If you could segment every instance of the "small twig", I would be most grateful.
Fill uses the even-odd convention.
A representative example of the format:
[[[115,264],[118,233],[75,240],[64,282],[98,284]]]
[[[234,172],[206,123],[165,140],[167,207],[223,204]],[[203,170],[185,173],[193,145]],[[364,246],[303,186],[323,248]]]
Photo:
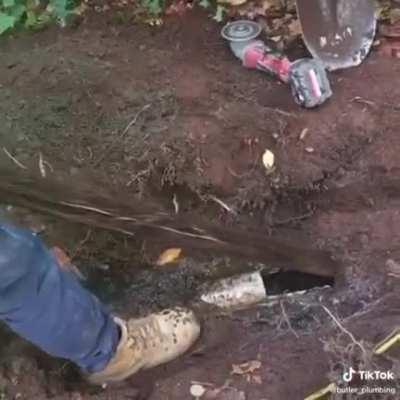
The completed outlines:
[[[131,178],[126,184],[127,187],[131,186],[134,182],[139,181],[141,177],[145,175],[150,173],[150,168],[143,170],[132,176]]]
[[[92,160],[93,156],[93,153],[91,147],[87,146],[89,147],[86,147],[87,151],[89,155],[89,160]]]
[[[54,171],[54,168],[53,167],[48,161],[44,160],[43,161],[44,165],[47,165],[53,174]]]
[[[3,146],[3,150],[6,155],[18,166],[23,169],[27,169],[27,167],[20,162],[8,152],[8,150],[4,147]]]
[[[313,215],[313,211],[310,211],[310,212],[294,217],[289,218],[284,220],[276,221],[271,225],[274,226],[280,226],[289,224],[289,223],[301,221],[306,219],[312,216]]]
[[[240,174],[236,173],[232,168],[228,166],[228,168],[227,168],[231,175],[237,178],[241,178],[249,174],[247,173],[249,172],[247,172]]]
[[[87,242],[90,238],[92,231],[93,230],[89,229],[88,230],[84,238],[79,242],[70,258],[71,258],[71,261],[78,255],[82,248]]]
[[[361,104],[365,104],[371,106],[371,107],[376,106],[376,103],[372,101],[368,100],[365,99],[359,96],[357,96],[353,98],[352,97],[351,102],[355,102]]]
[[[220,205],[223,208],[230,213],[234,215],[237,215],[236,211],[234,210],[221,200],[215,196],[214,195],[210,195],[206,197]]]
[[[291,324],[285,309],[284,305],[282,301],[280,301],[280,305],[282,312],[282,314],[289,330],[290,330],[298,340],[299,336],[295,330],[293,328]]]
[[[360,348],[365,357],[367,357],[367,353],[364,347],[361,342],[357,341],[352,333],[344,327],[341,323],[327,307],[323,305],[321,305],[324,310],[331,318],[339,328],[344,333],[349,336],[353,343]]]
[[[399,111],[400,109],[400,107],[396,105],[389,103],[385,102],[381,103],[378,104],[372,101],[368,100],[365,99],[359,96],[357,96],[352,99],[351,98],[351,102],[354,102],[367,105],[371,107],[376,107],[376,106],[389,108],[395,111]]]
[[[46,170],[44,164],[43,157],[41,152],[39,152],[39,168],[42,178],[46,178]]]
[[[287,112],[278,108],[270,107],[264,107],[272,111],[287,117],[295,118],[299,118],[298,117],[297,115],[293,113]]]
[[[200,239],[217,243],[222,244],[227,244],[226,242],[208,235],[200,235],[194,234],[170,227],[162,225],[155,224],[149,223],[145,223],[140,225],[158,229],[188,237]],[[66,202],[60,202],[60,204],[79,209],[90,211],[104,215],[109,216],[116,217],[115,215],[111,213],[94,207],[83,205]],[[132,236],[134,235],[133,233],[125,230],[119,230]],[[118,217],[116,218],[120,219],[127,218],[125,217]]]
[[[200,235],[194,234],[177,229],[172,228],[167,226],[159,225],[156,224],[153,226],[162,230],[189,237],[194,238],[200,239],[217,243],[226,245],[228,243],[226,242],[208,235]]]
[[[109,212],[99,209],[94,207],[76,204],[62,201],[62,202],[59,203],[73,208],[83,209],[88,211],[92,211],[100,214],[109,216],[113,216],[113,214]]]
[[[179,212],[179,202],[178,202],[176,193],[174,193],[172,201],[174,206],[175,214],[178,214]]]
[[[96,166],[102,162],[108,155],[110,151],[118,141],[122,139],[133,125],[135,125],[140,115],[149,108],[151,104],[147,104],[140,110],[137,113],[134,117],[128,124],[119,136],[116,137],[104,152],[102,156],[100,156],[98,160],[94,163],[94,166]]]

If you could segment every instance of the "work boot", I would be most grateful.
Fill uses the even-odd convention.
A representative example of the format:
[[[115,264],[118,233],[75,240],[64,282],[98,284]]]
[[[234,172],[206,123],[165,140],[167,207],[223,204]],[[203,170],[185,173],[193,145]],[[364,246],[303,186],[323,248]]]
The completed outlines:
[[[174,308],[150,315],[144,318],[125,321],[115,317],[115,321],[119,326],[121,330],[121,338],[115,354],[104,370],[89,376],[89,380],[93,383],[98,384],[121,381],[139,371],[157,366],[170,361],[185,353],[197,339],[200,333],[200,326],[193,312],[189,310],[181,308]]]

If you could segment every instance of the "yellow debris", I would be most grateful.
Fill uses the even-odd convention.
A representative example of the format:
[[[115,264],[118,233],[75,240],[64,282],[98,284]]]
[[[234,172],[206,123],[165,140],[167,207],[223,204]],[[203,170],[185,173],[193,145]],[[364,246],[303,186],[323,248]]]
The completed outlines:
[[[182,248],[172,248],[165,250],[159,257],[156,263],[159,266],[163,266],[163,265],[171,263],[177,260],[180,256],[182,252]]]
[[[334,393],[336,390],[336,384],[334,383],[330,383],[329,385],[305,398],[304,400],[322,400],[324,396],[330,393]]]
[[[375,346],[373,352],[378,355],[383,354],[400,341],[400,328],[398,327],[388,336]]]

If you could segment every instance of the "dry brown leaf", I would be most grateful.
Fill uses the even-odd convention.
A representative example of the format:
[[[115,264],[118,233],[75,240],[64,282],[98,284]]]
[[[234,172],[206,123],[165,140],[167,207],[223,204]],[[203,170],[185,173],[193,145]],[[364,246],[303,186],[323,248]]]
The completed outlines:
[[[276,43],[280,42],[282,40],[282,36],[281,35],[275,36],[274,36],[269,39]]]
[[[57,246],[55,246],[51,249],[53,254],[61,267],[71,264],[71,258],[66,254],[64,250]]]
[[[217,0],[218,3],[222,4],[226,4],[232,6],[237,6],[245,4],[248,1],[246,0]]]
[[[166,250],[159,256],[159,257],[156,263],[158,266],[162,266],[173,262],[177,260],[180,256],[182,252],[182,248],[171,248]]]
[[[279,9],[283,7],[283,5],[281,1],[279,0],[264,0],[262,3],[261,7],[266,11],[272,8]]]
[[[293,19],[288,26],[289,31],[291,36],[298,36],[302,35],[302,30],[300,22],[298,19]]]
[[[256,360],[252,360],[241,364],[233,364],[232,366],[232,370],[231,374],[236,375],[242,375],[251,374],[261,368],[262,364],[260,361]]]

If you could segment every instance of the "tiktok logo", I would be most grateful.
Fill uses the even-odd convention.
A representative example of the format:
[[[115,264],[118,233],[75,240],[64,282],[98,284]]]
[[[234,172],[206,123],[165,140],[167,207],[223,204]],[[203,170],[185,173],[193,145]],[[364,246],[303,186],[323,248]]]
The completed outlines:
[[[344,373],[343,375],[343,379],[345,382],[349,382],[352,381],[353,377],[353,374],[357,374],[357,371],[355,370],[351,367],[350,367],[349,371]]]
[[[362,381],[367,380],[365,381],[374,380],[394,380],[395,376],[393,372],[389,371],[362,371],[364,370],[357,371],[351,367],[350,368],[347,372],[343,373],[342,377],[345,382],[351,382],[355,374],[359,375]]]

